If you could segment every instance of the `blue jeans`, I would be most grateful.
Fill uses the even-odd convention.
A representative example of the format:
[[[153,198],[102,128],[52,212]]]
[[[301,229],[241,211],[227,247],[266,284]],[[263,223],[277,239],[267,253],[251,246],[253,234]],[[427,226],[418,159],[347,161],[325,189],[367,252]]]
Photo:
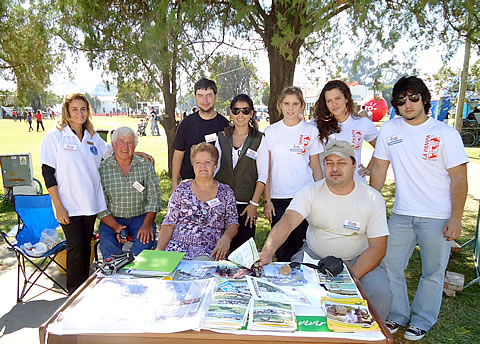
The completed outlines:
[[[451,242],[446,240],[443,236],[443,230],[449,219],[442,219],[424,218],[412,216],[400,215],[393,213],[388,222],[390,233],[388,238],[387,251],[384,261],[386,265],[393,296],[392,308],[387,318],[404,326],[409,323],[417,327],[428,331],[437,321],[441,305],[445,270],[449,261]],[[420,249],[422,268],[422,273],[414,299],[410,310],[410,306],[405,278],[405,272],[414,249],[418,243]]]
[[[142,214],[131,218],[125,218],[115,217],[115,220],[120,224],[125,226],[129,236],[132,238],[131,252],[136,256],[145,249],[153,249],[155,241],[156,225],[154,221],[153,226],[153,234],[154,238],[144,245],[137,237],[138,231],[142,225],[146,214]],[[113,229],[101,222],[99,226],[100,244],[100,249],[103,259],[109,258],[113,254],[121,253],[122,251],[123,244],[119,243]]]

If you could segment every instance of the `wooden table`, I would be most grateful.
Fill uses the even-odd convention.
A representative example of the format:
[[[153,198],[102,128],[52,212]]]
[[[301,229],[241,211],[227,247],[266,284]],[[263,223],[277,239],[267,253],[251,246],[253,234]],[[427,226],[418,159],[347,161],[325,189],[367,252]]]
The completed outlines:
[[[207,330],[195,331],[191,330],[182,332],[172,333],[93,333],[85,334],[85,333],[62,335],[47,333],[47,327],[52,323],[69,307],[76,303],[84,291],[89,288],[94,288],[100,279],[95,272],[71,297],[69,297],[63,306],[57,310],[47,322],[40,327],[40,343],[45,344],[69,344],[73,343],[84,344],[94,344],[98,343],[107,344],[125,344],[134,343],[142,344],[153,343],[184,344],[261,344],[272,343],[279,344],[296,343],[300,344],[307,343],[362,343],[366,344],[379,343],[394,343],[393,338],[383,321],[378,321],[378,317],[374,308],[370,307],[372,315],[377,321],[383,334],[387,338],[385,340],[377,341],[356,340],[337,338],[315,337],[282,336],[262,335],[247,335],[225,334],[215,332]],[[357,278],[352,274],[353,278],[364,298],[368,301],[367,297],[362,288]]]

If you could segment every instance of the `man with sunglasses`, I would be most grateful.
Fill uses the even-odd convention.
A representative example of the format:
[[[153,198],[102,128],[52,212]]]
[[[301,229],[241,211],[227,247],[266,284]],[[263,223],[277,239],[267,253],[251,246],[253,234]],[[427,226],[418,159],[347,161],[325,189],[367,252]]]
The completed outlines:
[[[466,165],[469,161],[459,134],[455,129],[427,115],[430,108],[431,95],[423,81],[414,76],[401,78],[394,86],[392,96],[392,105],[401,117],[385,122],[380,130],[374,154],[374,163],[369,184],[379,191],[383,188],[388,167],[391,162],[395,177],[396,194],[395,203],[389,222],[390,235],[388,239],[386,255],[384,259],[389,277],[393,296],[392,308],[387,319],[387,325],[392,333],[397,332],[398,328],[408,326],[403,337],[409,340],[421,340],[438,319],[441,304],[445,271],[449,260],[451,241],[459,237],[462,229],[462,217],[467,191],[467,170]],[[404,272],[414,249],[417,243],[421,249],[422,273],[413,303],[410,307]]]
[[[201,142],[208,142],[214,145],[217,139],[217,133],[229,126],[229,121],[224,117],[215,111],[215,104],[217,97],[217,87],[215,81],[203,78],[195,83],[194,88],[194,92],[197,104],[199,110],[188,116],[179,124],[173,145],[174,151],[172,162],[172,192],[177,187],[180,176],[182,180],[195,178],[194,171],[190,159],[190,150],[192,146]]]

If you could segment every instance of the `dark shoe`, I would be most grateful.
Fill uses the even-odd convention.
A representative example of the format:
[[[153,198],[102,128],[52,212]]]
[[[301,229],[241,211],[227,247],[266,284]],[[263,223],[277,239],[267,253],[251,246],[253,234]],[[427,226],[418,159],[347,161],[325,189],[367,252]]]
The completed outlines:
[[[391,334],[395,334],[398,330],[401,325],[396,322],[392,320],[387,319],[385,322],[387,327],[389,330]]]
[[[415,341],[422,339],[426,334],[427,332],[428,331],[424,330],[410,324],[404,334],[404,338],[408,340]]]

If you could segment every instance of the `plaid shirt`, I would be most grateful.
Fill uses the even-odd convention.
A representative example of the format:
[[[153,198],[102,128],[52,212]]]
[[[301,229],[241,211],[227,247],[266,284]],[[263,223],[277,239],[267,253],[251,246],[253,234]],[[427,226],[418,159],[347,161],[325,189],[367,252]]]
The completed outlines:
[[[100,163],[99,171],[107,208],[108,209],[98,214],[99,219],[111,214],[115,217],[129,218],[150,212],[159,212],[161,205],[161,191],[157,176],[151,163],[138,156],[134,155],[130,166],[129,175],[125,177],[121,169],[116,162],[114,154]],[[141,193],[132,185],[136,182],[140,183],[145,189]]]

